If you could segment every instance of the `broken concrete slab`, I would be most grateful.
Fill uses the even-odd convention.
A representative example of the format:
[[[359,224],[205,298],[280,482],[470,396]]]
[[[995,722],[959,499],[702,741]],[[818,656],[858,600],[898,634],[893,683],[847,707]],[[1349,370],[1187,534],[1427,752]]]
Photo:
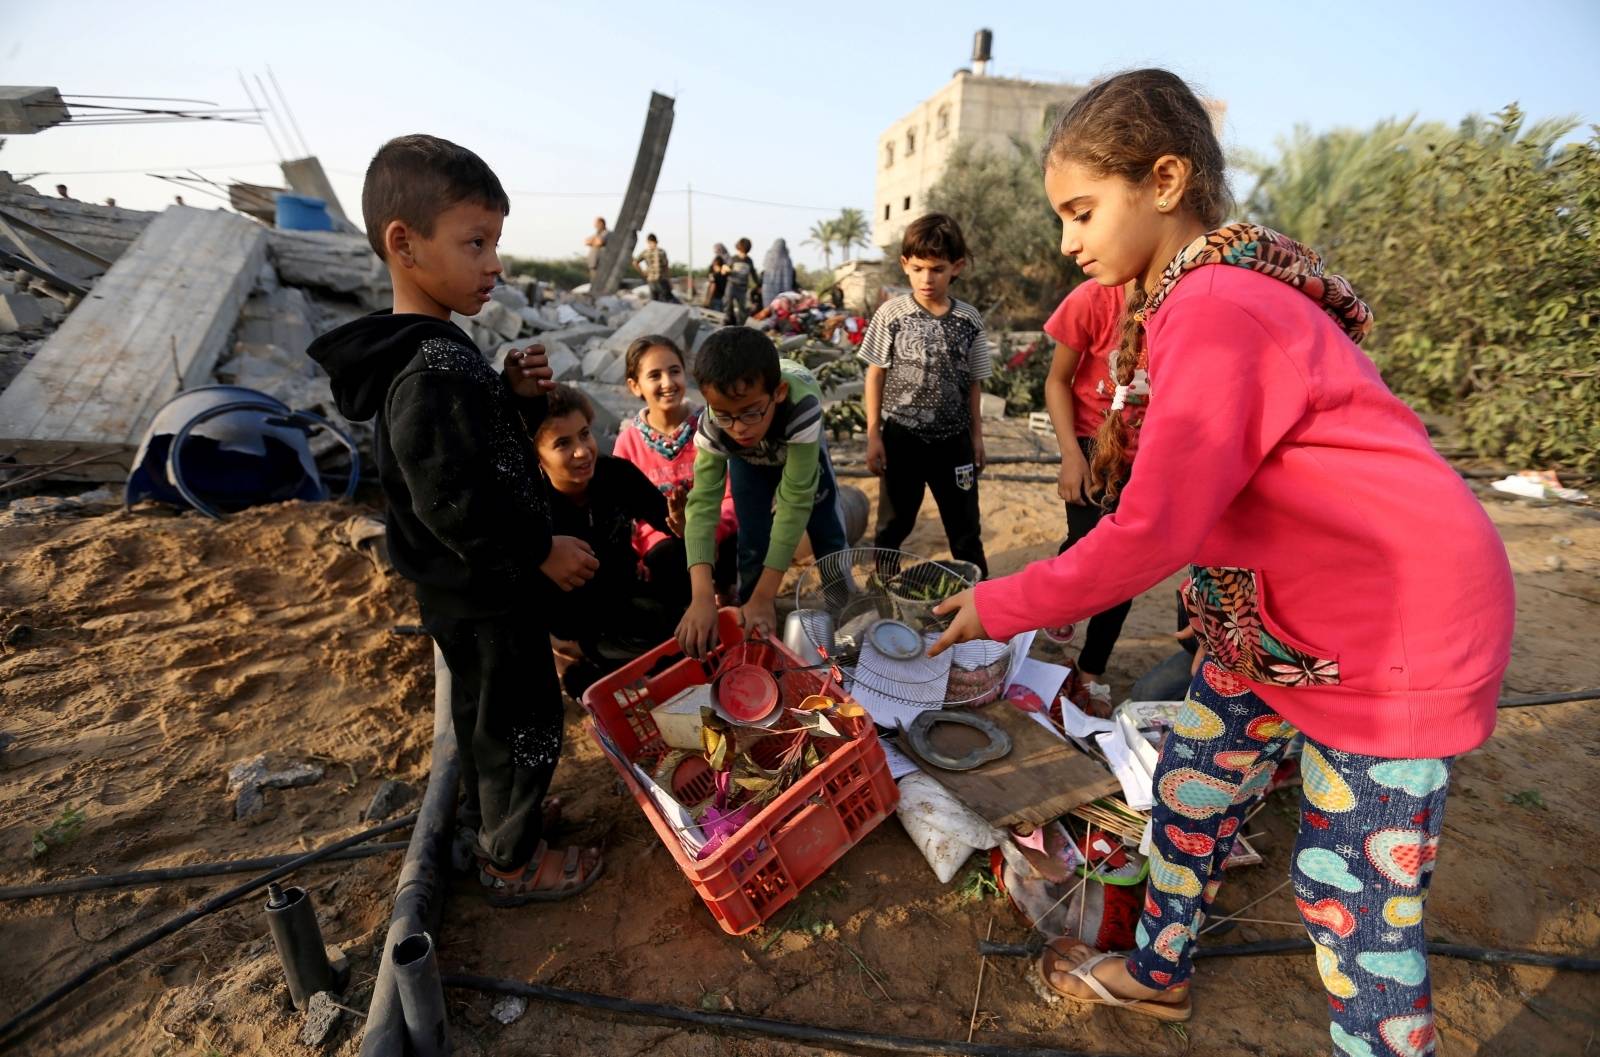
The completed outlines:
[[[582,376],[589,381],[602,382],[602,375],[606,373],[612,364],[622,358],[619,354],[602,344],[594,347],[585,354],[582,361]],[[621,378],[603,383],[614,384]]]
[[[325,770],[321,765],[301,762],[272,769],[265,752],[250,759],[239,761],[230,766],[227,776],[227,791],[236,796],[235,811],[236,819],[243,820],[259,812],[265,805],[262,790],[266,788],[293,788],[311,784],[321,779]]]
[[[499,998],[491,1008],[491,1016],[502,1025],[510,1025],[523,1016],[527,1008],[527,1000],[521,996],[507,995]]]
[[[343,1010],[329,991],[318,991],[307,1000],[304,1022],[297,1040],[303,1045],[313,1047],[322,1047],[334,1032],[343,1014]]]
[[[651,302],[639,310],[619,329],[606,339],[605,346],[619,353],[625,353],[628,346],[637,338],[648,335],[662,335],[677,343],[681,347],[687,344],[691,332],[693,313],[693,306],[660,302]]]
[[[0,293],[0,333],[9,333],[40,328],[44,323],[44,316],[38,303],[32,296],[14,293]]]
[[[416,799],[417,791],[413,786],[402,781],[390,779],[382,782],[374,794],[366,809],[361,813],[361,819],[369,821],[381,821],[387,819]]]
[[[580,324],[548,332],[540,339],[546,341],[560,341],[575,349],[579,348],[591,338],[607,338],[614,332],[615,328],[603,324],[593,323],[580,323]]]
[[[525,325],[536,333],[544,331],[556,329],[557,325],[548,320],[537,310],[531,307],[525,307],[517,310]]]
[[[502,283],[493,288],[490,295],[493,300],[515,311],[529,306],[529,301],[521,290],[514,286]]]
[[[997,421],[1006,418],[1006,399],[998,394],[984,393],[981,396],[980,413],[981,419],[985,421]]]
[[[516,339],[523,329],[523,318],[515,311],[498,301],[492,300],[485,304],[473,318],[479,327],[490,331],[507,340]]]
[[[367,312],[389,307],[392,291],[387,269],[363,236],[323,231],[302,231],[272,228],[267,231],[269,254],[282,281],[290,285],[315,288],[357,298]]]
[[[595,418],[592,424],[592,430],[600,444],[602,454],[609,454],[623,422],[637,413],[642,404],[625,386],[584,382],[578,386],[590,399],[595,411]]]
[[[151,419],[170,398],[183,389],[205,383],[225,348],[266,252],[267,235],[258,224],[226,211],[173,207],[160,214],[94,286],[93,295],[74,310],[0,396],[0,445],[23,461],[44,462],[65,456],[82,464],[53,471],[57,475],[96,480],[122,480]]]

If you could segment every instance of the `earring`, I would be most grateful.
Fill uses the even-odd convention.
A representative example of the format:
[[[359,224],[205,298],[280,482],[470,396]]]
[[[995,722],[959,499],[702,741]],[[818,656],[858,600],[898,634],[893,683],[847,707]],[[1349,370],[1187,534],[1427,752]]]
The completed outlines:
[[[1164,199],[1157,201],[1157,206],[1159,210],[1165,210],[1167,207],[1167,201]]]

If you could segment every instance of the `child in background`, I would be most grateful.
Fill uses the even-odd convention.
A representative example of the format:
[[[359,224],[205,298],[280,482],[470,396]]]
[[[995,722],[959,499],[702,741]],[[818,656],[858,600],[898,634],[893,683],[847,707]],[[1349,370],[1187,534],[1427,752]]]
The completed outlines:
[[[1087,280],[1074,287],[1043,327],[1057,345],[1044,386],[1045,400],[1062,455],[1057,491],[1066,508],[1067,530],[1061,553],[1086,536],[1105,514],[1115,511],[1117,502],[1091,481],[1089,467],[1094,451],[1093,438],[1110,412],[1115,388],[1113,373],[1123,330],[1125,297],[1122,289]],[[1098,716],[1111,715],[1111,690],[1103,675],[1131,604],[1129,599],[1089,618],[1068,696]],[[1130,438],[1126,449],[1130,463],[1136,446],[1138,407],[1144,398],[1130,396],[1126,399]],[[1071,629],[1051,629],[1046,633],[1060,641],[1068,637]]]
[[[913,290],[882,305],[873,316],[857,355],[867,363],[863,404],[867,421],[867,466],[881,478],[875,546],[897,550],[914,529],[925,490],[932,490],[953,558],[973,563],[986,577],[987,564],[981,536],[978,477],[985,461],[980,408],[982,381],[994,372],[982,316],[971,305],[949,296],[949,285],[966,265],[967,248],[955,219],[936,212],[919,218],[905,231],[900,261]]]
[[[1423,922],[1453,757],[1480,745],[1492,732],[1512,635],[1514,597],[1506,551],[1481,505],[1357,346],[1373,324],[1368,307],[1304,245],[1251,223],[1220,226],[1230,210],[1224,158],[1209,111],[1181,79],[1164,70],[1140,70],[1111,77],[1088,89],[1059,117],[1045,148],[1044,190],[1062,222],[1062,250],[1103,286],[1138,285],[1129,302],[1137,321],[1119,358],[1112,415],[1100,433],[1090,473],[1114,496],[1126,462],[1125,402],[1138,367],[1148,366],[1152,394],[1141,425],[1139,463],[1114,512],[1067,552],[948,599],[935,610],[954,616],[935,653],[956,642],[1081,619],[1146,590],[1187,563],[1186,605],[1207,653],[1155,771],[1149,891],[1132,955],[1102,955],[1063,938],[1051,942],[1037,966],[1043,982],[1076,1002],[1119,1005],[1166,1021],[1187,1019],[1195,935],[1218,890],[1235,835],[1297,731],[1304,734],[1302,806],[1290,877],[1331,1007],[1333,1049],[1340,1054],[1432,1053],[1436,1037]]]
[[[561,596],[547,595],[553,635],[577,643],[580,656],[561,677],[567,693],[576,699],[598,677],[668,639],[689,600],[685,579],[644,579],[634,547],[635,525],[643,524],[664,535],[682,531],[681,519],[671,514],[666,498],[640,470],[626,459],[601,455],[591,429],[594,413],[589,398],[571,386],[558,383],[548,396],[548,411],[532,435],[544,477],[555,531],[584,540],[592,549],[599,566],[589,582]]]
[[[674,341],[661,335],[644,335],[631,343],[625,354],[626,381],[631,393],[645,401],[645,407],[623,424],[612,453],[632,463],[656,486],[673,508],[681,511],[693,484],[695,456],[694,439],[702,412],[688,401],[689,386],[683,354]],[[635,527],[634,546],[652,581],[687,600],[690,594],[684,540],[641,520]],[[730,489],[725,493],[715,534],[714,581],[719,595],[732,595],[736,574],[737,523]]]
[[[465,790],[461,813],[488,901],[496,907],[571,897],[599,878],[603,865],[598,849],[554,848],[543,839],[559,805],[544,798],[561,752],[564,711],[549,640],[546,593],[573,591],[594,576],[597,564],[590,544],[553,528],[525,426],[544,417],[551,373],[540,348],[510,352],[502,379],[449,314],[475,315],[488,301],[501,267],[495,248],[510,203],[497,177],[476,154],[435,136],[413,135],[390,140],[377,152],[366,173],[361,202],[368,238],[392,278],[394,311],[370,314],[321,336],[307,350],[328,372],[340,412],[355,422],[376,417],[376,463],[386,502],[389,553],[397,569],[415,584],[423,624],[443,655],[451,675],[451,705]]]
[[[780,359],[770,339],[753,329],[729,326],[710,334],[696,359],[695,374],[708,405],[697,430],[694,484],[687,501],[685,541],[694,597],[677,630],[678,642],[693,656],[703,656],[716,642],[717,611],[712,573],[716,529],[725,480],[730,481],[738,524],[738,586],[741,622],[748,634],[771,633],[776,623],[775,598],[803,534],[807,534],[818,559],[848,546],[837,504],[837,490],[823,435],[820,389],[815,379],[798,363]]]
[[[761,277],[750,255],[752,244],[748,238],[740,238],[735,245],[735,253],[727,265],[727,283],[725,289],[725,307],[727,311],[727,325],[742,325],[749,314],[751,295],[760,289]]]

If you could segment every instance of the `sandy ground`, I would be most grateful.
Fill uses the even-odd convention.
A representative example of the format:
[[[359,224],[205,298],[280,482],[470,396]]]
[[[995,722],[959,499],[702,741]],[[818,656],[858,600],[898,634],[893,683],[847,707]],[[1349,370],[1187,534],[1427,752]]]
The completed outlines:
[[[15,738],[0,754],[0,884],[300,850],[359,830],[358,814],[383,778],[426,781],[432,670],[426,640],[392,631],[416,616],[405,585],[382,577],[338,537],[347,506],[292,504],[218,522],[151,511],[0,519],[0,633],[24,624],[33,632],[0,653],[0,732]],[[441,935],[444,966],[659,1002],[932,1038],[966,1038],[979,966],[974,944],[992,923],[996,939],[1021,940],[1024,924],[1006,902],[938,883],[895,821],[887,821],[767,927],[739,939],[720,933],[569,707],[567,752],[555,789],[570,801],[570,839],[607,842],[607,876],[578,902],[509,912],[487,909],[468,880],[457,882]],[[1431,935],[1454,942],[1593,955],[1600,949],[1595,801],[1600,740],[1592,702],[1505,711],[1494,739],[1458,763],[1430,909]],[[66,1000],[15,1049],[36,1054],[283,1055],[311,1052],[294,1041],[301,1019],[283,1009],[260,903],[256,896],[161,943]],[[989,960],[974,1039],[1108,1054],[1301,1055],[1327,1052],[1325,1000],[1309,954],[1205,962],[1195,985],[1196,1018],[1181,1032],[1134,1015],[1043,1002],[1021,961]],[[1600,686],[1600,523],[1593,511],[1486,498],[1518,575],[1519,627],[1508,693]],[[1442,1054],[1495,1056],[1599,1053],[1600,991],[1581,974],[1433,959]],[[0,904],[0,1008],[6,1016],[95,958],[230,883],[219,881]],[[451,993],[458,1054],[783,1055],[822,1052],[758,1039],[708,1036],[537,1005],[509,1028],[491,1020],[489,997]],[[312,868],[300,876],[320,907],[325,938],[351,952],[356,974],[347,1002],[364,1010],[398,859],[377,858]],[[1055,548],[1063,520],[1049,484],[987,482],[982,493],[993,570],[1003,574]],[[326,766],[317,784],[268,792],[265,812],[237,823],[224,787],[227,764],[263,751]],[[1218,901],[1227,910],[1269,892],[1285,878],[1296,810],[1293,793],[1277,793],[1252,826],[1266,863],[1237,871]],[[1170,583],[1137,599],[1110,673],[1117,693],[1170,650]],[[77,839],[31,859],[30,838],[72,806],[87,816]],[[1239,925],[1229,941],[1295,937],[1299,926]],[[1250,911],[1257,918],[1294,922],[1293,904],[1284,890]],[[941,552],[938,524],[926,519],[907,549]],[[354,1016],[347,1015],[328,1051],[355,1053]]]

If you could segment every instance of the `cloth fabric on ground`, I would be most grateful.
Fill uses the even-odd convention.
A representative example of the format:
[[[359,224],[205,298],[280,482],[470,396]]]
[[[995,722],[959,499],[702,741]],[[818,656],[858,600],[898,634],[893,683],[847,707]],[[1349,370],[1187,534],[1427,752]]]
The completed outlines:
[[[1332,749],[1307,738],[1302,764],[1304,775],[1299,831],[1292,861],[1295,900],[1315,945],[1317,966],[1330,998],[1333,1037],[1341,1052],[1377,1052],[1350,1048],[1346,1040],[1413,1040],[1414,1049],[1392,1048],[1395,1053],[1430,1051],[1415,1040],[1432,1038],[1433,1016],[1422,914],[1437,852],[1451,759],[1385,759]],[[1198,929],[1222,882],[1222,869],[1246,815],[1262,794],[1297,730],[1240,680],[1208,660],[1193,681],[1185,705],[1164,748],[1156,775],[1148,891],[1128,968],[1144,986],[1163,989],[1186,982],[1192,971],[1192,947]]]

